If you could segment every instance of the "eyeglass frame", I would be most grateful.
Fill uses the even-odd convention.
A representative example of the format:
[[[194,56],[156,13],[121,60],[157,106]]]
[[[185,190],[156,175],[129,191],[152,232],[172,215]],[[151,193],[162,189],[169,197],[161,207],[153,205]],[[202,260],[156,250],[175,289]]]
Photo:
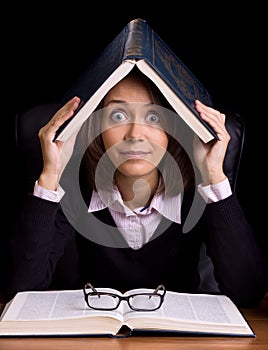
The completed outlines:
[[[88,282],[84,285],[83,289],[84,299],[88,307],[95,310],[104,311],[112,311],[118,308],[122,300],[123,301],[127,301],[128,305],[133,311],[144,312],[148,312],[157,310],[162,306],[166,292],[166,287],[162,284],[160,284],[153,292],[137,293],[126,296],[122,296],[114,293],[98,291],[94,288],[90,282]],[[160,302],[158,306],[152,309],[146,309],[136,308],[131,305],[129,301],[130,298],[134,296],[140,296],[138,295],[147,296],[151,296],[158,295],[160,298]],[[96,295],[94,296],[106,295],[118,298],[119,300],[118,304],[114,307],[110,308],[99,308],[90,306],[88,300],[89,295]],[[86,289],[89,288],[93,290],[93,292],[86,293]],[[164,293],[162,294],[159,293],[160,289]]]

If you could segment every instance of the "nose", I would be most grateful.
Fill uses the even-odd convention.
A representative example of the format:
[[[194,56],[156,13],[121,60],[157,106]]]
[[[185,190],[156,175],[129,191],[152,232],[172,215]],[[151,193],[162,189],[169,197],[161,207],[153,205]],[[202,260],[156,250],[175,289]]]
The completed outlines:
[[[132,122],[134,123],[130,123],[126,126],[127,128],[127,129],[125,133],[125,140],[139,141],[139,140],[141,141],[145,139],[144,130],[144,125],[140,124],[142,123]]]

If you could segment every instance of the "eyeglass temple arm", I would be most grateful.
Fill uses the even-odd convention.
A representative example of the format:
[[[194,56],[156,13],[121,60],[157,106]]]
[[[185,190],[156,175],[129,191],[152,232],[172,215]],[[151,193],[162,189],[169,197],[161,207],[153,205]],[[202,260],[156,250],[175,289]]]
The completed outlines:
[[[162,284],[158,286],[153,293],[153,294],[157,294],[158,292],[159,291],[163,291],[163,296],[165,294],[166,290],[164,285]]]
[[[166,292],[166,289],[164,285],[162,284],[158,286],[153,293],[154,294],[158,294],[158,290],[159,292],[160,290],[163,291],[162,297],[163,295],[163,298]],[[151,298],[151,297],[152,296],[148,297]]]
[[[87,282],[84,288],[86,291],[87,288],[91,288],[92,289],[94,293],[98,294],[98,291],[90,284],[92,283]]]
[[[166,291],[165,286],[162,284],[158,286],[153,293],[153,294],[157,294],[159,290],[160,291],[163,291],[163,295],[165,295]],[[87,288],[91,288],[92,289],[94,293],[98,294],[98,291],[93,287],[91,283],[87,282],[84,288],[85,291]]]

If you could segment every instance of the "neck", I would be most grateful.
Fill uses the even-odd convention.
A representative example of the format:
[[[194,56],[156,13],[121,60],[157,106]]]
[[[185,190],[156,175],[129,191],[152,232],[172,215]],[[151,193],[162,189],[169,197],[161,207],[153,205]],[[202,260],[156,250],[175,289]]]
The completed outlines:
[[[117,172],[115,177],[116,183],[126,207],[127,206],[132,210],[139,207],[143,207],[149,205],[150,202],[157,189],[158,185],[159,179],[158,171],[156,169],[156,173],[146,176],[142,177],[129,177],[125,176],[121,173]]]

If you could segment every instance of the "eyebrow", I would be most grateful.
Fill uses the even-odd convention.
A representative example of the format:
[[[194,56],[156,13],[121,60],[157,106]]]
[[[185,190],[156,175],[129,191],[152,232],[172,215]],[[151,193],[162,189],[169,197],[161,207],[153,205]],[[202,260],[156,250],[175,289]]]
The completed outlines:
[[[113,99],[115,100],[110,100],[106,105],[106,106],[110,106],[108,105],[115,103],[113,104],[127,103],[131,103],[133,102],[128,102],[124,100],[119,100]],[[153,102],[148,103],[144,104],[148,106],[153,104]]]
[[[107,103],[106,107],[107,106],[113,103],[126,103],[126,101],[122,100],[111,100]]]

